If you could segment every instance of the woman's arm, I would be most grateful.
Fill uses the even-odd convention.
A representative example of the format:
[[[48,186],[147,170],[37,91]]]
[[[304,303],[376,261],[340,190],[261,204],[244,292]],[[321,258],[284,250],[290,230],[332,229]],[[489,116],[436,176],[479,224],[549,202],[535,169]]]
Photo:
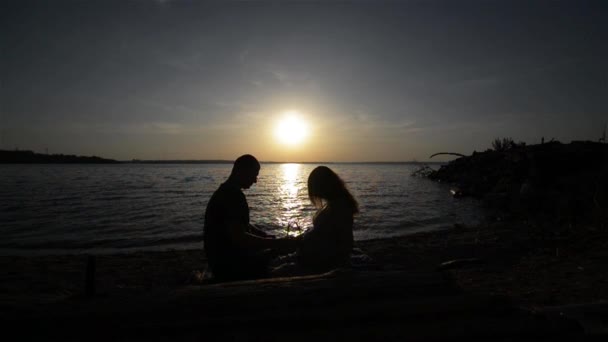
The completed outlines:
[[[248,231],[250,234],[265,238],[275,238],[274,236],[267,233],[259,228],[255,225],[251,224],[249,224],[248,229]]]

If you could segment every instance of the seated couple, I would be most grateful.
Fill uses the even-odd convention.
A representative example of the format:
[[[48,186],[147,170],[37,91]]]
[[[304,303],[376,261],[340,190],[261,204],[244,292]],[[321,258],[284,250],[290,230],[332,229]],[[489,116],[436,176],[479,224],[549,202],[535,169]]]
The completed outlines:
[[[252,155],[243,155],[235,161],[230,176],[216,191],[209,200],[205,214],[204,233],[204,248],[208,259],[208,263],[215,277],[222,280],[252,279],[272,276],[270,264],[277,257],[294,252],[291,257],[293,261],[291,271],[296,274],[322,273],[349,264],[351,251],[353,246],[353,217],[358,211],[358,204],[337,174],[327,167],[319,166],[312,171],[308,179],[308,191],[310,200],[318,209],[313,220],[313,228],[299,237],[276,238],[266,233],[249,222],[249,209],[245,196],[240,189],[247,189],[256,182],[261,165]]]

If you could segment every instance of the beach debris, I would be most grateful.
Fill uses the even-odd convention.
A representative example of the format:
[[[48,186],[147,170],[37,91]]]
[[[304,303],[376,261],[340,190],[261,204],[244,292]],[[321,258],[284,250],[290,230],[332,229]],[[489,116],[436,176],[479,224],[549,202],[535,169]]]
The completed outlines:
[[[451,188],[450,191],[451,195],[456,198],[464,197],[465,196],[464,192],[461,189],[457,188]]]
[[[441,263],[437,268],[440,270],[445,270],[465,267],[469,266],[478,265],[484,263],[482,259],[476,258],[463,258],[461,259],[456,259],[444,262]]]
[[[411,176],[414,177],[427,177],[436,170],[432,169],[429,165],[422,165],[412,172]]]
[[[209,276],[206,271],[208,270],[199,271],[201,270],[192,270],[190,274],[188,281],[189,284],[193,284],[197,285],[199,284],[203,284],[206,277],[210,277],[210,273]]]
[[[90,254],[87,258],[86,270],[85,281],[85,293],[86,297],[94,297],[96,293],[95,275],[96,269],[96,257]]]

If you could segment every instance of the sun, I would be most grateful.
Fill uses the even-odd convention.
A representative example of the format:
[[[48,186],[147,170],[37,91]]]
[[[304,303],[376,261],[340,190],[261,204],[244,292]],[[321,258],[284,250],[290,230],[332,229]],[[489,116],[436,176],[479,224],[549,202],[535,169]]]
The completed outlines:
[[[309,134],[309,126],[306,121],[303,120],[301,115],[296,111],[285,111],[275,127],[275,136],[279,142],[286,145],[295,146],[302,144],[305,141]]]

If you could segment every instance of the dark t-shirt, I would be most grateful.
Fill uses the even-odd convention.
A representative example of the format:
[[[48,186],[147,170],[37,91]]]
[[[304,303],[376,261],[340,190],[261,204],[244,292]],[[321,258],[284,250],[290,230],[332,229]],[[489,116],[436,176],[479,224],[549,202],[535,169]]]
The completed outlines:
[[[204,247],[208,262],[215,276],[223,278],[244,278],[248,277],[250,273],[259,271],[255,265],[250,265],[253,261],[251,254],[235,246],[230,236],[228,229],[228,222],[236,222],[246,227],[249,223],[249,208],[245,196],[238,187],[226,182],[221,185],[211,197],[208,203],[205,214],[204,233]]]

